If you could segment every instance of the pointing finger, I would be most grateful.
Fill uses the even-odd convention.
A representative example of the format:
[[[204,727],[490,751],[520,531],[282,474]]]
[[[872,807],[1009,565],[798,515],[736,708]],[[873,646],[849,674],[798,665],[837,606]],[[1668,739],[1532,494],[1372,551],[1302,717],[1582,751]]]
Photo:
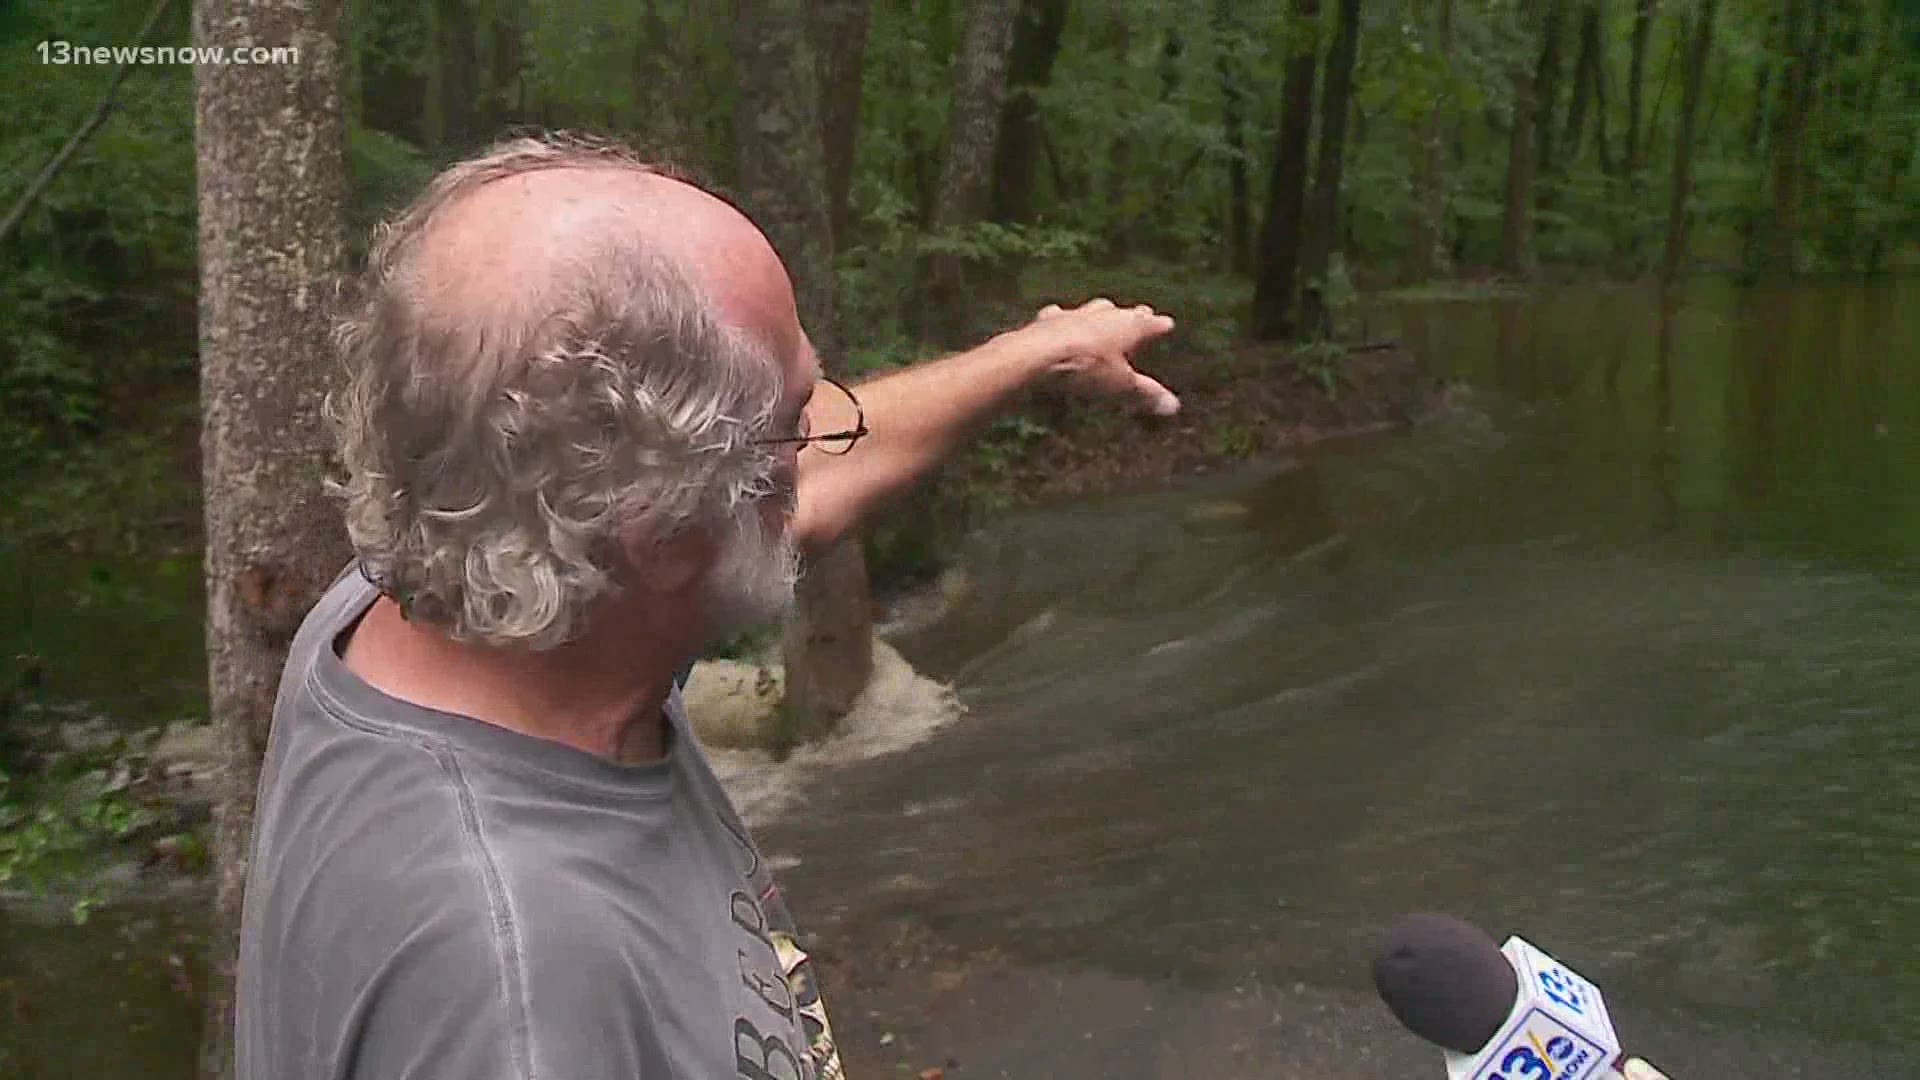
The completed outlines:
[[[1146,400],[1149,411],[1156,416],[1171,416],[1179,412],[1181,405],[1179,398],[1165,386],[1149,376],[1135,371],[1133,375],[1135,391]]]

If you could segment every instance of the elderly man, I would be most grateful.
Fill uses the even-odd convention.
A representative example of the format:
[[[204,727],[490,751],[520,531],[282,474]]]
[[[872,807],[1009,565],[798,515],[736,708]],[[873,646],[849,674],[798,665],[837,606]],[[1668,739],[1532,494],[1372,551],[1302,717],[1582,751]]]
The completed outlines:
[[[867,382],[851,392],[823,382],[780,260],[757,228],[725,202],[602,144],[522,139],[449,169],[379,237],[339,339],[351,382],[331,406],[346,472],[340,488],[357,560],[306,617],[283,674],[260,796],[241,939],[237,1061],[243,1079],[448,1077],[461,1080],[839,1076],[825,1011],[770,873],[714,777],[681,709],[673,674],[708,641],[779,614],[791,598],[800,550],[840,538],[872,507],[926,475],[978,422],[1035,380],[1060,373],[1093,390],[1135,394],[1163,414],[1178,401],[1127,358],[1173,324],[1147,307],[1056,309],[969,352]],[[845,454],[801,453],[822,441]]]

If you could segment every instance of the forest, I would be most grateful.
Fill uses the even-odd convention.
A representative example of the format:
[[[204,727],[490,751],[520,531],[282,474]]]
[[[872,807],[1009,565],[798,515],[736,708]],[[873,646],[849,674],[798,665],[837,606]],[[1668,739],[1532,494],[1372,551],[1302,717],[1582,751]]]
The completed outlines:
[[[350,175],[350,245],[440,166],[522,126],[584,130],[624,140],[724,191],[748,190],[739,148],[757,134],[740,101],[756,92],[747,49],[803,49],[815,76],[832,268],[841,366],[851,373],[891,365],[1002,318],[1023,277],[1153,283],[1156,304],[1221,311],[1220,336],[1292,341],[1338,335],[1340,314],[1370,292],[1453,281],[1882,273],[1911,261],[1920,215],[1920,3],[1915,0],[1419,0],[1415,2],[1203,0],[828,0],[804,6],[804,39],[745,42],[731,6],[683,0],[351,0],[345,14],[343,107]],[[9,108],[0,185],[0,443],[8,470],[72,449],[97,431],[194,384],[195,358],[193,75],[186,65],[47,64],[38,45],[187,44],[188,4],[34,0],[0,14],[0,74]]]

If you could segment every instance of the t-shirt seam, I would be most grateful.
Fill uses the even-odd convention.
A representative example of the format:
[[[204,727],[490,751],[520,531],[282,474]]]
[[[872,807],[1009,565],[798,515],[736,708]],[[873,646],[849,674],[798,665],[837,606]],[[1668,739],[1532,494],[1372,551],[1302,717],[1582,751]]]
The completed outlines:
[[[500,973],[503,1004],[509,1020],[507,1038],[509,1058],[521,1080],[534,1080],[528,1003],[525,999],[524,957],[511,904],[491,850],[486,841],[470,786],[458,764],[456,752],[445,740],[366,717],[339,701],[310,670],[308,683],[323,711],[347,726],[377,736],[394,738],[411,744],[431,756],[451,788],[459,810],[462,835],[470,847],[488,904],[490,920],[488,928]]]
[[[510,896],[499,872],[498,864],[484,834],[477,805],[452,748],[442,744],[427,747],[452,785],[461,816],[462,833],[470,844],[489,904],[490,930],[501,978],[501,991],[508,1018],[508,1050],[517,1074],[525,1080],[534,1080],[530,1006],[526,999],[525,957]]]

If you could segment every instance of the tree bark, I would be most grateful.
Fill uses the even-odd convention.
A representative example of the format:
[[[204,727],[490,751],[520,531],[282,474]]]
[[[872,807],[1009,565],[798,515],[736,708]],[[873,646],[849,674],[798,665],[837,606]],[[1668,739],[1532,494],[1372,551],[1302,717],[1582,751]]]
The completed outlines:
[[[1692,189],[1692,158],[1705,73],[1711,52],[1716,0],[1700,0],[1696,10],[1683,91],[1682,111],[1676,140],[1669,220],[1662,275],[1663,281],[1670,284],[1677,278],[1685,257],[1689,222],[1689,205]]]
[[[1036,92],[1050,85],[1052,70],[1062,43],[1068,10],[1067,0],[1024,0],[1014,29],[1008,65],[1007,96],[1003,105],[992,176],[991,220],[1007,223],[1029,222],[1033,214],[1033,193],[1040,151],[1040,110]]]
[[[1533,238],[1533,194],[1537,156],[1533,143],[1536,112],[1533,83],[1535,71],[1523,62],[1515,64],[1513,73],[1514,95],[1500,261],[1502,269],[1511,276],[1523,279],[1531,277],[1534,269]]]
[[[1774,111],[1771,172],[1773,213],[1768,228],[1767,262],[1774,271],[1791,274],[1798,270],[1799,211],[1801,203],[1802,147],[1807,110],[1810,102],[1809,75],[1804,38],[1805,9],[1803,0],[1785,0],[1782,27],[1781,77],[1779,81],[1779,100]]]
[[[741,0],[734,12],[733,39],[738,87],[735,121],[740,197],[785,263],[792,278],[803,323],[822,357],[840,356],[835,320],[832,233],[816,64],[809,40],[808,6],[800,0]],[[787,694],[777,721],[783,728],[763,734],[778,745],[822,736],[849,710],[873,671],[870,591],[861,541],[853,535],[810,561],[782,640]]]
[[[1229,151],[1227,166],[1229,189],[1227,254],[1231,273],[1244,274],[1251,270],[1251,222],[1248,148],[1245,139],[1245,111],[1244,66],[1239,54],[1239,24],[1234,11],[1233,0],[1215,0],[1216,62],[1223,102],[1223,136]]]
[[[1310,205],[1306,216],[1302,255],[1302,326],[1309,336],[1321,340],[1332,336],[1331,314],[1327,306],[1325,278],[1338,243],[1345,139],[1358,41],[1359,0],[1339,0],[1339,26],[1329,49],[1321,93],[1321,134]]]
[[[990,192],[991,170],[1006,86],[1017,0],[975,0],[969,5],[965,35],[956,64],[953,98],[949,115],[947,147],[933,213],[935,229],[975,223],[984,217]]]
[[[973,0],[968,7],[964,35],[955,66],[955,81],[948,123],[947,143],[931,221],[934,232],[946,232],[982,221],[988,209],[994,156],[1007,82],[1007,72],[1018,0]],[[942,253],[926,261],[922,332],[951,347],[971,335],[973,328],[966,325],[967,268],[957,256]]]
[[[1445,114],[1448,103],[1437,99],[1425,120],[1421,162],[1418,178],[1419,193],[1414,218],[1412,280],[1427,281],[1446,264],[1446,193]],[[1438,0],[1436,31],[1437,56],[1443,68],[1451,65],[1453,46],[1453,0]]]
[[[1260,249],[1261,267],[1256,282],[1252,327],[1256,340],[1280,340],[1294,333],[1293,306],[1299,262],[1317,53],[1318,0],[1293,0],[1289,31],[1292,48],[1285,72],[1283,106]]]
[[[1565,19],[1565,0],[1550,0],[1542,26],[1541,51],[1535,82],[1536,113],[1534,125],[1538,156],[1539,173],[1552,173],[1554,166],[1554,133],[1556,128],[1562,49],[1563,26]]]
[[[215,813],[216,887],[201,1075],[226,1078],[232,1071],[234,965],[259,771],[286,649],[307,610],[349,558],[342,521],[320,485],[331,451],[319,407],[335,367],[328,344],[331,285],[346,253],[345,208],[347,185],[342,97],[342,0],[199,0],[192,23],[196,48],[286,44],[299,50],[298,63],[195,67],[202,432],[209,709],[223,757]]]
[[[811,24],[820,92],[820,121],[822,126],[829,209],[834,251],[849,247],[850,189],[858,140],[865,57],[871,24],[871,0],[815,0]]]
[[[1642,126],[1646,57],[1650,39],[1653,16],[1658,0],[1637,0],[1630,47],[1627,132],[1625,137],[1624,164],[1630,183],[1637,185],[1644,158]]]

